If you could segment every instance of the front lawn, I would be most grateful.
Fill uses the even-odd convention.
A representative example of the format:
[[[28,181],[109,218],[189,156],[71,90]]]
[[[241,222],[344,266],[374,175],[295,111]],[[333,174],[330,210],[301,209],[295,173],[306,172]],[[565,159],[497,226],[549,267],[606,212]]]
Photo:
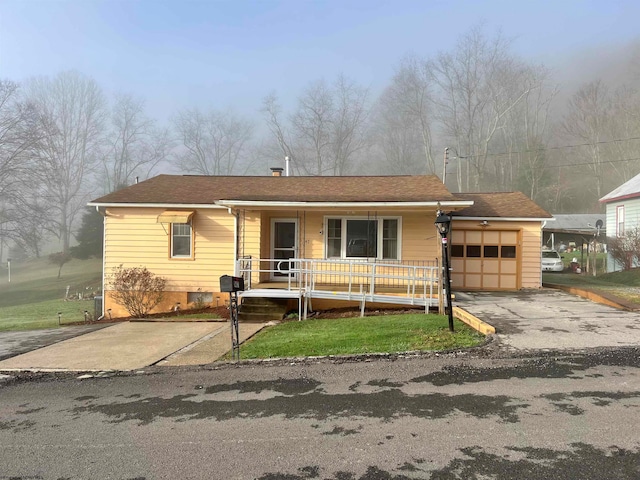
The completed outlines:
[[[241,346],[241,359],[360,354],[371,353],[388,353],[421,350],[441,350],[474,346],[483,342],[484,336],[457,320],[455,326],[456,331],[452,334],[448,329],[448,320],[446,316],[422,314],[393,315],[332,319],[310,319],[302,321],[292,321],[269,327]]]
[[[93,317],[94,311],[94,299],[90,300],[78,300],[74,301],[54,300],[15,306],[0,307],[0,331],[23,330],[51,328],[58,328],[60,319],[60,325],[85,321],[84,312],[86,309]],[[60,311],[61,315],[57,316]]]

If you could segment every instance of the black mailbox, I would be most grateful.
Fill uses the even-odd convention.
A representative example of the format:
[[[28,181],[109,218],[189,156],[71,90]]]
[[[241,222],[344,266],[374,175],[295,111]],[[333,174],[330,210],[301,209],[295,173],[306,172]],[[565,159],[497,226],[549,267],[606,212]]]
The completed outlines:
[[[227,275],[220,276],[220,292],[232,292],[243,291],[245,290],[244,285],[244,279],[241,277],[235,277]]]

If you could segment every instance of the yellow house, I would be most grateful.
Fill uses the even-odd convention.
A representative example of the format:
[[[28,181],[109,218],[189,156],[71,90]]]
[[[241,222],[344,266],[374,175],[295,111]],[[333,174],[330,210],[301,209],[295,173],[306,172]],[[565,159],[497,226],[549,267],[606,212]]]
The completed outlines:
[[[428,308],[440,294],[441,239],[434,225],[437,209],[454,214],[451,246],[453,287],[469,288],[512,289],[541,287],[540,250],[541,222],[552,217],[522,194],[451,194],[436,176],[287,177],[278,175],[257,177],[161,175],[91,201],[104,217],[103,311],[111,309],[113,316],[127,315],[123,308],[113,301],[109,276],[115,267],[144,267],[167,280],[166,293],[156,311],[169,311],[178,305],[185,308],[200,298],[214,305],[223,303],[226,295],[220,293],[219,276],[227,275],[244,276],[247,295],[287,298],[299,305],[313,301],[313,306],[344,306],[346,301],[364,306],[364,302],[419,305]],[[479,245],[480,257],[474,256]]]

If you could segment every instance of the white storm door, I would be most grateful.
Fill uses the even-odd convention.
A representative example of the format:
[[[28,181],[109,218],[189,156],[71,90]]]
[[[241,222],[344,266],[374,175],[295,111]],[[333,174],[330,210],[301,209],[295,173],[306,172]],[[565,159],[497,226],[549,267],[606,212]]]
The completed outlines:
[[[289,270],[291,266],[288,260],[297,256],[298,246],[298,224],[297,219],[272,219],[271,224],[271,258],[274,259],[271,269],[272,269],[271,280],[283,280],[289,277]]]

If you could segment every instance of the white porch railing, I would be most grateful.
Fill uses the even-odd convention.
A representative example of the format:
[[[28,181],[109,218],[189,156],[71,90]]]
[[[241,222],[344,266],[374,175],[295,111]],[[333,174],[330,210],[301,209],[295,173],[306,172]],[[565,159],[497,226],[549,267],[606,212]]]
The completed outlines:
[[[427,310],[433,305],[438,305],[441,299],[440,280],[439,276],[440,268],[437,261],[429,262],[397,262],[391,261],[375,262],[355,260],[323,259],[266,259],[244,258],[237,261],[236,275],[244,277],[246,290],[241,296],[275,296],[299,299],[301,311],[303,299],[305,316],[313,298],[359,301],[362,314],[366,302],[385,303],[422,306]],[[281,286],[274,288],[263,288],[255,289],[254,285],[259,283],[261,287],[270,282],[276,282]]]

